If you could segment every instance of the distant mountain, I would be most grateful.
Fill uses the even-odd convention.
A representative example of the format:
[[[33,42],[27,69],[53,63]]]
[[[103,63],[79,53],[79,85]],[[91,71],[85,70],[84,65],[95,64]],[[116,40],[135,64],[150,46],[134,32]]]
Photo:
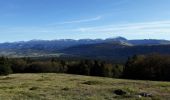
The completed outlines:
[[[48,41],[50,40],[33,40],[25,42],[25,41],[18,42],[8,43],[0,43],[0,51],[7,50],[7,51],[11,50],[13,51],[17,50],[15,51],[31,50],[45,51],[49,52],[53,51],[52,52],[65,48],[66,48],[77,45],[88,44],[92,44],[101,43],[115,41],[120,41],[124,38],[117,37],[119,38],[111,38],[103,40],[101,39],[84,39],[76,40],[68,39],[54,40]]]
[[[170,54],[170,45],[138,45],[136,46],[127,44],[122,42],[117,42],[119,43],[100,43],[96,44],[82,45],[71,47],[64,49],[61,52],[65,54],[72,55],[80,57],[95,58],[105,59],[109,59],[121,61],[125,61],[128,57],[130,57],[134,55],[142,55],[154,53],[166,54]]]
[[[118,40],[123,38],[118,37],[120,38],[112,38],[111,40],[111,38],[103,40],[101,39],[82,39],[78,40],[68,39],[52,40],[51,41],[47,40],[36,40],[26,41],[26,42],[24,41],[8,43],[0,43],[0,55],[7,56],[19,56],[17,55],[24,56],[30,56],[34,55],[35,56],[39,55],[59,53],[58,51],[62,49],[78,45],[93,44],[99,43],[103,43],[113,41],[120,41]]]
[[[0,43],[0,55],[9,56],[46,56],[51,55],[56,56],[65,54],[67,55],[86,56],[93,57],[91,56],[102,58],[114,58],[118,57],[125,56],[124,58],[128,58],[126,57],[135,54],[135,52],[137,52],[141,53],[148,50],[146,49],[149,48],[148,52],[153,52],[161,45],[164,47],[168,46],[169,48],[170,41],[164,40],[127,40],[126,38],[122,37],[117,37],[117,38],[97,39],[84,39],[76,40],[70,39],[50,40],[52,41],[46,40],[37,40],[25,41],[9,43]],[[164,48],[164,50],[167,50],[167,48]],[[149,50],[153,48],[155,49],[151,50]]]
[[[116,41],[128,41],[126,38],[122,37],[117,37],[115,38],[107,38],[106,41],[113,41],[111,40]]]
[[[128,40],[128,42],[134,45],[159,45],[166,44],[170,44],[170,41],[166,40],[161,40],[149,39],[145,39],[143,40]]]

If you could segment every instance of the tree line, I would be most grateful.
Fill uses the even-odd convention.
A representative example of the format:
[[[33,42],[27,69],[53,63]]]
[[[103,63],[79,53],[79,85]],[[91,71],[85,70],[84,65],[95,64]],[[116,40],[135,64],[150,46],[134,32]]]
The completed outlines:
[[[119,64],[113,64],[108,62],[96,60],[82,60],[84,59],[69,60],[53,58],[47,59],[39,59],[23,58],[11,58],[11,59],[3,57],[0,57],[0,75],[5,75],[13,73],[63,73],[76,74],[83,75],[96,76],[109,77],[113,77],[117,78],[120,77],[123,71],[124,66]]]
[[[126,64],[116,64],[109,62],[97,60],[92,60],[82,59],[70,60],[54,58],[46,59],[42,59],[22,58],[12,58],[0,57],[0,75],[5,75],[13,73],[62,73],[77,74],[81,75],[98,76],[106,77],[121,78],[133,79],[146,80],[153,80],[170,81],[170,55],[150,54],[152,55],[136,55],[132,57],[131,57],[127,60]]]
[[[170,81],[170,55],[150,54],[152,55],[139,55],[133,56],[133,57],[128,59],[128,61],[127,61],[125,66],[124,73],[123,77],[126,78],[134,79],[149,80],[155,80],[166,81]]]

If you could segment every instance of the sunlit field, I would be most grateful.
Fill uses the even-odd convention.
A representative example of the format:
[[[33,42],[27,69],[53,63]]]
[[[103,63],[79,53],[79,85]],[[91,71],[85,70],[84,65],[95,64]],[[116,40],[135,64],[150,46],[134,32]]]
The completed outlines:
[[[8,76],[0,76],[0,100],[115,100],[119,99],[128,100],[146,100],[161,100],[163,99],[168,100],[170,97],[170,82],[165,82],[147,81],[129,80],[117,79],[98,77],[82,76],[78,75],[60,74],[54,74],[56,73],[51,74],[47,73],[48,74],[12,74]],[[120,95],[115,94],[115,90],[119,90],[118,89],[123,91],[127,93]],[[141,93],[148,93],[152,95],[147,97],[146,97],[138,95]]]

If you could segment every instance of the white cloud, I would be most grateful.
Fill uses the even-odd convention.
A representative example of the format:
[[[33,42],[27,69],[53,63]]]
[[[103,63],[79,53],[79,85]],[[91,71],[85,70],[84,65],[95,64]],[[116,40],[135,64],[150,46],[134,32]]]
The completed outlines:
[[[115,25],[117,24],[99,26],[91,27],[67,28],[63,27],[56,28],[58,27],[50,27],[52,26],[47,27],[43,26],[44,27],[16,27],[10,28],[0,27],[0,34],[10,34],[14,36],[14,35],[23,36],[21,35],[28,36],[34,36],[34,38],[42,37],[42,39],[46,39],[49,35],[52,38],[66,38],[66,36],[69,38],[75,38],[73,39],[84,38],[106,38],[110,37],[121,36],[125,37],[129,39],[140,39],[144,38],[146,39],[151,38],[160,39],[158,38],[166,39],[170,39],[170,19],[168,22],[168,20],[166,21],[161,21],[147,22],[139,23],[123,24]],[[48,38],[49,40],[50,38],[50,37]]]
[[[85,19],[81,19],[77,20],[67,21],[59,23],[53,23],[48,25],[55,25],[68,24],[81,23],[83,23],[90,22],[99,20],[103,17],[101,16],[97,16],[97,17]]]
[[[83,19],[79,20],[67,21],[60,24],[66,24],[79,23],[89,22],[94,21],[100,20],[102,17],[101,16],[97,16],[97,17],[87,19]]]
[[[66,34],[71,33],[88,33],[95,34],[99,33],[104,34],[110,33],[111,34],[115,33],[130,34],[140,34],[155,33],[153,34],[160,33],[165,33],[170,34],[170,21],[153,21],[155,22],[135,23],[129,24],[111,25],[98,26],[92,27],[82,27],[70,29],[69,27],[68,29],[66,28],[48,27],[18,27],[8,28],[0,27],[0,33],[68,33]],[[85,21],[90,21],[88,20],[84,20]],[[82,22],[82,20],[78,22]],[[98,19],[97,16],[96,19]]]
[[[97,27],[84,27],[73,30],[79,32],[80,32],[101,33],[105,34],[108,33],[121,33],[132,34],[136,34],[143,33],[141,34],[154,33],[169,33],[170,35],[170,21],[156,21],[152,22],[138,23],[129,24],[115,25],[95,26]]]

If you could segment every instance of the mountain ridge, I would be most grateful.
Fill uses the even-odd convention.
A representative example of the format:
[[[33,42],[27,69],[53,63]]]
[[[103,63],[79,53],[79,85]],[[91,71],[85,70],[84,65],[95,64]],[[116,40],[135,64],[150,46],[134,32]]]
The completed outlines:
[[[88,56],[93,55],[93,52],[96,52],[97,55],[94,56],[99,57],[103,56],[106,58],[110,56],[110,53],[106,53],[109,52],[116,52],[122,56],[122,52],[127,52],[126,58],[130,55],[128,55],[129,52],[125,50],[128,48],[133,48],[134,52],[136,49],[136,48],[145,49],[150,46],[151,50],[154,45],[158,48],[163,45],[169,46],[170,45],[170,41],[166,40],[147,39],[141,40],[129,40],[123,37],[115,37],[117,38],[98,39],[82,39],[76,40],[70,39],[50,40],[38,40],[24,41],[9,43],[0,43],[0,55],[3,56],[14,56],[18,57],[18,55],[23,56],[47,56],[53,54],[55,55],[62,54],[74,55],[77,52],[84,54],[88,54]],[[75,52],[73,49],[77,48],[77,50]],[[142,52],[146,50],[142,50],[138,52]],[[153,50],[149,52],[154,52],[154,50]],[[103,54],[108,54],[106,55],[101,55]],[[118,51],[123,51],[121,52],[117,52]],[[134,54],[132,51],[131,54]],[[165,50],[167,49],[165,48],[164,48]],[[112,58],[115,56],[111,57]]]

